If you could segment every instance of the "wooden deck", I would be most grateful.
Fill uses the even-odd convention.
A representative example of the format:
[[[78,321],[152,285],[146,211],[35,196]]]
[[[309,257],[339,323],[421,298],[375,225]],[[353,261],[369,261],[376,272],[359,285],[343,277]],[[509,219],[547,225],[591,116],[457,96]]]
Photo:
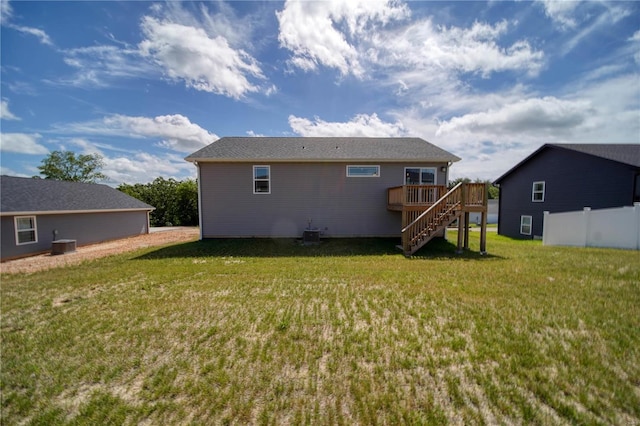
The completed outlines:
[[[486,233],[488,194],[488,185],[483,183],[461,183],[448,191],[444,185],[407,185],[388,188],[387,199],[387,209],[402,212],[402,247],[405,255],[410,256],[434,237],[444,234],[445,229],[457,220],[459,229],[458,238],[458,250],[468,249],[469,231],[469,212],[481,212],[481,234],[480,249],[482,253],[486,252]]]

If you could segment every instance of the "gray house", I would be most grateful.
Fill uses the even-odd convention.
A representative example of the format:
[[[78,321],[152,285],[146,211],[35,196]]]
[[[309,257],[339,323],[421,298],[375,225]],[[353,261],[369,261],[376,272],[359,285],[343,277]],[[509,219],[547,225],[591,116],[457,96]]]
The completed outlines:
[[[78,246],[148,233],[149,229],[149,214],[153,207],[106,185],[4,176],[0,176],[1,261],[50,251],[54,240],[70,239],[75,240]]]
[[[200,226],[201,238],[240,237],[301,237],[305,230],[317,230],[325,237],[380,237],[399,236],[416,218],[445,194],[450,165],[460,158],[420,138],[376,138],[224,137],[185,158],[197,166],[199,191]]]
[[[545,144],[497,179],[495,183],[500,186],[500,198],[498,232],[503,235],[515,238],[528,238],[541,237],[543,232],[543,211],[552,213],[582,210],[586,207],[597,209],[630,206],[635,202],[640,201],[640,144]]]

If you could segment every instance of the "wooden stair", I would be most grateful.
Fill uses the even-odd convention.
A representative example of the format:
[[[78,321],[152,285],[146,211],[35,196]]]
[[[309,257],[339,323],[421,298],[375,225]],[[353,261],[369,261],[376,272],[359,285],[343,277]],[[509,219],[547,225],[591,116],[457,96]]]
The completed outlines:
[[[406,256],[411,256],[435,237],[443,234],[444,230],[455,221],[459,219],[459,228],[462,232],[462,224],[465,223],[465,248],[468,248],[468,211],[483,211],[483,231],[486,231],[486,187],[480,192],[469,184],[461,182],[443,196],[406,226],[402,230],[402,250]],[[484,237],[481,249],[484,252]],[[462,242],[460,233],[458,246]]]

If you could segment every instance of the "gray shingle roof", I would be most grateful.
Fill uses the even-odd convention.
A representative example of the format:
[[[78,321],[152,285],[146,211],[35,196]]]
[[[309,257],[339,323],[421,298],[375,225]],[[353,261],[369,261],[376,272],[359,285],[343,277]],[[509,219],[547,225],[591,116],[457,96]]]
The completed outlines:
[[[153,207],[107,185],[15,177],[2,175],[0,179],[0,214],[5,215],[18,212],[44,212],[118,210],[151,210]]]
[[[535,151],[494,181],[497,185],[504,179],[543,150],[551,148],[566,149],[629,165],[636,167],[640,167],[640,144],[545,144]]]
[[[410,160],[415,161],[452,162],[460,161],[460,158],[420,138],[377,138],[355,137],[224,137],[185,158],[189,161],[283,161],[287,162],[322,161],[372,161],[385,162]]]
[[[563,148],[584,153],[598,157],[611,160],[625,164],[640,167],[640,144],[549,144],[552,146]]]

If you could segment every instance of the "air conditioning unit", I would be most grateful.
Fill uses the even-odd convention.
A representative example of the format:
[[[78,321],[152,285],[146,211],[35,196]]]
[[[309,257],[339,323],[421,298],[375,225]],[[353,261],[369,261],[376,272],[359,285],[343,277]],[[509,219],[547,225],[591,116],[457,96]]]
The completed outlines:
[[[303,233],[303,243],[306,244],[310,244],[319,243],[320,241],[320,230],[318,229],[306,229]]]
[[[68,239],[62,239],[60,240],[54,240],[52,243],[51,255],[56,255],[68,253],[76,251],[76,240]]]

